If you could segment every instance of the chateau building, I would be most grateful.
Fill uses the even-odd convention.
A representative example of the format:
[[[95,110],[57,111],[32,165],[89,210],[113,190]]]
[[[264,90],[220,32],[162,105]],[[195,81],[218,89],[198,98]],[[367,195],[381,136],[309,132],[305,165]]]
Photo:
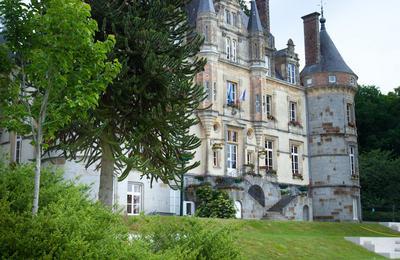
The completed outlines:
[[[357,137],[354,108],[354,97],[357,87],[357,77],[344,61],[327,32],[325,18],[318,13],[313,13],[303,17],[305,42],[305,67],[301,70],[293,41],[289,39],[285,48],[277,49],[270,28],[269,0],[251,1],[251,12],[248,17],[241,9],[238,0],[192,0],[188,7],[189,21],[205,39],[199,55],[208,59],[204,71],[196,75],[196,82],[204,86],[207,96],[196,113],[200,123],[191,129],[202,141],[202,145],[197,149],[194,160],[201,162],[200,166],[188,173],[184,179],[185,195],[184,213],[190,214],[194,212],[196,204],[195,188],[208,181],[215,188],[225,190],[235,202],[238,218],[254,218],[331,221],[361,221],[360,189],[358,175]],[[179,191],[171,189],[165,184],[157,183],[151,188],[149,182],[140,178],[138,172],[132,172],[125,181],[115,183],[114,201],[128,214],[149,213],[179,213]],[[33,151],[28,137],[21,137],[13,133],[4,132],[0,137],[1,145],[11,159],[20,162],[32,159]],[[57,158],[51,161],[64,169],[66,178],[72,179],[79,175],[81,182],[93,184],[92,195],[96,199],[100,174],[93,169],[84,169],[82,164]]]

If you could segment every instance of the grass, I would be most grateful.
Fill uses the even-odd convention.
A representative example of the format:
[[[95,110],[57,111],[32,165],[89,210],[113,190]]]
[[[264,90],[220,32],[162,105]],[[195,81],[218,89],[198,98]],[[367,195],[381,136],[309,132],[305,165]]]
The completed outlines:
[[[400,236],[400,234],[393,231],[383,226],[376,224],[331,223],[307,222],[284,222],[252,221],[244,221],[239,232],[239,245],[242,249],[245,256],[249,259],[276,259],[280,258],[289,259],[385,259],[379,256],[345,240],[344,237],[353,236]]]
[[[271,221],[249,220],[225,220],[215,219],[210,221],[225,224],[233,224],[238,226],[237,241],[237,245],[242,252],[245,259],[347,259],[384,259],[384,258],[350,242],[346,241],[343,237],[354,236],[358,237],[363,236],[396,236],[400,237],[400,233],[398,233],[378,224],[364,223],[366,224],[342,223],[300,222],[287,222]],[[180,217],[163,217],[162,224],[168,225],[169,221],[175,222],[180,221]],[[140,221],[135,223],[136,227],[146,223]],[[135,229],[133,222],[130,222],[131,229]],[[199,219],[199,221],[204,221],[204,219]]]

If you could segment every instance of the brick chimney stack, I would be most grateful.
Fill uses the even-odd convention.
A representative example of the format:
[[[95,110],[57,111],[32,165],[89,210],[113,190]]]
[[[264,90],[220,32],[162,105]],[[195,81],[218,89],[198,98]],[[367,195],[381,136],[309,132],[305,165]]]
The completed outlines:
[[[319,21],[319,17],[320,15],[317,11],[308,15],[302,17],[304,25],[304,29],[305,51],[305,56],[306,66],[316,64],[320,62],[320,44]]]
[[[263,27],[265,31],[270,32],[270,19],[269,4],[269,0],[256,0],[257,9],[258,9],[261,22]]]

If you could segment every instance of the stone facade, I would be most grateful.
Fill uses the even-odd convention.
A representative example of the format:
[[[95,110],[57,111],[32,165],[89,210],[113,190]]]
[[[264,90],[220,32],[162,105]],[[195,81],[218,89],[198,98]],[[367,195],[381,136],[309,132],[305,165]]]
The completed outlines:
[[[196,82],[204,87],[207,96],[194,116],[198,117],[200,122],[190,130],[202,140],[201,146],[197,149],[194,160],[202,163],[185,176],[185,207],[196,201],[192,188],[209,181],[214,188],[225,190],[235,202],[238,218],[263,218],[271,208],[278,209],[283,216],[292,220],[321,220],[337,221],[360,220],[359,185],[357,177],[357,140],[353,106],[357,75],[346,70],[338,70],[330,63],[327,70],[323,67],[330,56],[322,56],[321,52],[327,53],[326,36],[319,37],[318,12],[305,17],[306,66],[300,74],[299,61],[293,41],[289,39],[286,46],[279,50],[275,47],[274,37],[270,31],[269,0],[251,1],[251,16],[244,15],[237,0],[193,0],[188,6],[189,20],[199,33],[205,37],[199,56],[208,58],[204,71],[196,75]],[[115,184],[114,202],[128,214],[147,213],[179,213],[179,193],[160,183],[153,183],[152,188],[148,180],[140,178],[140,173],[132,172],[125,181]],[[92,185],[92,197],[97,200],[99,173],[93,169],[85,169],[83,164],[55,158],[51,160],[64,170],[66,179],[74,179],[79,176],[79,181]],[[0,141],[4,149],[15,161],[16,137],[5,132],[1,136]],[[33,148],[28,146],[25,139],[23,145],[24,162],[33,157]],[[138,205],[128,204],[129,196],[135,197]],[[132,213],[132,207],[139,210]]]

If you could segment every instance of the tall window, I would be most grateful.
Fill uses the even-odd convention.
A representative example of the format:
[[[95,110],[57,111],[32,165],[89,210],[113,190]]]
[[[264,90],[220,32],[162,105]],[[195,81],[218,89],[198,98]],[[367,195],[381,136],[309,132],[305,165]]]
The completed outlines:
[[[299,147],[295,145],[291,145],[291,154],[292,170],[292,174],[299,174],[299,155],[298,151]]]
[[[227,163],[228,173],[230,173],[234,172],[237,168],[237,161],[238,141],[238,131],[228,130],[227,137]]]
[[[230,105],[234,105],[236,103],[237,97],[237,84],[229,81],[227,83],[227,104]]]
[[[237,61],[237,44],[236,40],[232,40],[232,61],[235,62]]]
[[[138,183],[128,182],[127,201],[127,214],[130,215],[137,215],[141,212],[142,206],[142,185]]]
[[[205,84],[205,88],[206,96],[207,100],[211,100],[212,96],[211,94],[211,90],[209,81],[206,81]]]
[[[260,113],[261,111],[260,96],[258,93],[256,96],[255,109],[256,107],[256,113]]]
[[[347,105],[347,121],[348,123],[352,123],[354,122],[353,113],[353,105],[349,103]]]
[[[225,19],[227,24],[231,24],[231,14],[229,10],[225,10]]]
[[[22,145],[22,137],[18,135],[16,136],[15,153],[15,161],[16,163],[20,163],[21,161]]]
[[[355,162],[355,148],[354,146],[350,146],[349,152],[350,162],[351,171],[351,175],[356,175]]]
[[[296,66],[294,64],[290,63],[289,63],[287,67],[287,71],[288,81],[289,83],[294,84],[296,83]]]
[[[228,60],[231,59],[231,42],[230,38],[226,38],[226,57]]]
[[[297,121],[297,103],[295,102],[290,102],[289,104],[290,108],[289,106],[290,114],[290,121],[293,122]]]
[[[237,27],[238,25],[238,17],[236,13],[232,13],[232,24]]]
[[[213,153],[213,167],[216,168],[220,167],[220,151],[218,150],[214,150]]]
[[[267,70],[267,71],[266,75],[269,76],[270,76],[270,60],[269,56],[265,55],[265,67]]]
[[[216,82],[214,82],[213,87],[213,100],[216,101],[217,99],[217,89]]]
[[[265,160],[265,164],[268,168],[269,169],[273,169],[273,141],[269,140],[266,140],[265,143],[266,155]]]
[[[247,154],[247,164],[249,165],[254,163],[254,152],[252,151],[248,151]]]
[[[263,113],[267,115],[268,116],[272,115],[272,96],[268,95],[264,95],[263,98]]]

